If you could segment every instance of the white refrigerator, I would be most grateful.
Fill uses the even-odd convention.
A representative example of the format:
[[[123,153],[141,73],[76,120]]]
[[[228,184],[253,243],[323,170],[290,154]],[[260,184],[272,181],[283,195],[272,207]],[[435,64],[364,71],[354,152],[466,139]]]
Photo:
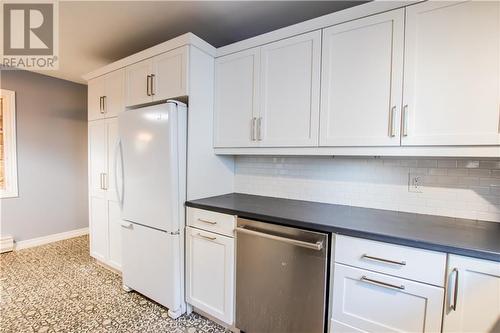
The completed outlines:
[[[122,223],[122,247],[123,251],[122,268],[124,289],[137,291],[169,309],[169,317],[176,318],[185,312],[183,272],[184,226],[184,203],[186,196],[186,168],[187,110],[185,104],[175,101],[136,109],[126,110],[118,115],[119,141],[116,153],[116,186],[118,199],[121,205]]]

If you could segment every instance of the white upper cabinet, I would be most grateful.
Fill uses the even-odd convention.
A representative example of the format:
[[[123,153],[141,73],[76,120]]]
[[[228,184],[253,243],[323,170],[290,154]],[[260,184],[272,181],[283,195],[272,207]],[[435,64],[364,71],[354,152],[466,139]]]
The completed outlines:
[[[258,106],[258,96],[260,84],[259,72],[260,70],[260,48],[256,48],[234,54],[218,58],[216,61],[215,78],[215,94],[214,147],[246,147],[256,145],[256,136],[255,125],[259,113]]]
[[[153,99],[156,100],[166,100],[165,99],[187,95],[187,75],[188,47],[183,47],[159,55],[153,58],[154,73],[153,82]]]
[[[127,106],[132,106],[154,102],[187,95],[187,73],[188,47],[185,46],[130,65],[126,69],[126,78]]]
[[[126,68],[126,105],[130,106],[148,103],[152,102],[151,87],[151,75],[153,72],[153,66],[152,59],[147,59],[134,64]]]
[[[476,332],[477,333],[500,332],[500,263],[458,256],[450,254],[448,264],[448,277],[447,292],[444,315],[443,332],[448,333]]]
[[[118,70],[105,75],[104,81],[105,92],[103,100],[104,116],[105,118],[118,116],[118,113],[124,111],[125,107],[125,70]]]
[[[261,75],[260,114],[258,120],[257,136],[262,146],[316,146],[318,142],[320,75],[321,51],[321,31],[316,31],[304,34],[266,45],[261,48]]]
[[[471,1],[463,2],[431,1],[407,7],[404,94],[404,110],[402,145],[500,145],[499,127],[500,123],[500,1]]]
[[[257,146],[274,147],[316,146],[318,142],[321,39],[321,31],[315,31],[252,49],[221,57],[216,60],[215,103],[215,128],[214,147],[253,147]]]
[[[105,94],[104,81],[104,77],[98,77],[88,82],[88,120],[90,121],[99,119],[103,118],[103,97]]]
[[[119,112],[123,111],[125,107],[124,102],[124,89],[125,79],[124,70],[116,70],[88,82],[88,121],[105,118],[116,117]]]
[[[322,79],[320,141],[320,146],[389,146],[400,145],[399,127],[400,121],[402,80],[403,76],[404,11],[404,10],[400,9],[337,25],[323,30]]]

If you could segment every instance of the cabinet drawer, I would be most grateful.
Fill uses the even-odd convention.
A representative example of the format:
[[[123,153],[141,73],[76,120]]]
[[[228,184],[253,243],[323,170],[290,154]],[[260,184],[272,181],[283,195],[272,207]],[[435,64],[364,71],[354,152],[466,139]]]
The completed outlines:
[[[336,262],[409,279],[439,286],[444,286],[444,282],[446,263],[446,254],[437,252],[374,241],[344,236],[336,236],[335,259]]]
[[[444,288],[437,287],[356,268],[335,263],[334,272],[334,290],[332,328],[332,332],[441,332],[441,321],[444,293]]]
[[[214,212],[195,208],[188,208],[187,213],[187,225],[213,232],[233,237],[235,226],[235,216],[231,215]]]

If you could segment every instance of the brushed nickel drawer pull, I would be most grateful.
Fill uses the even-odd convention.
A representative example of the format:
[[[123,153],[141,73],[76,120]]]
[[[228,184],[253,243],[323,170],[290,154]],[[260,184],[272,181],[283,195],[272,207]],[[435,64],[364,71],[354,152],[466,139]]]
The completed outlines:
[[[204,235],[200,233],[197,234],[197,235],[202,238],[206,239],[211,240],[211,241],[216,240],[217,237],[212,237]]]
[[[397,261],[381,258],[372,256],[365,254],[364,254],[360,257],[363,259],[371,260],[385,263],[403,266],[407,265],[405,261]]]
[[[458,288],[459,276],[459,272],[457,268],[452,269],[452,273],[455,273],[455,278],[453,296],[453,303],[450,302],[450,309],[454,311],[456,311],[457,307]]]
[[[218,224],[217,223],[216,221],[212,221],[199,218],[198,217],[198,221],[209,224],[214,225]]]
[[[404,284],[399,286],[392,284],[375,280],[369,278],[365,276],[364,276],[359,280],[366,283],[372,284],[383,287],[400,290],[404,290],[405,288]]]

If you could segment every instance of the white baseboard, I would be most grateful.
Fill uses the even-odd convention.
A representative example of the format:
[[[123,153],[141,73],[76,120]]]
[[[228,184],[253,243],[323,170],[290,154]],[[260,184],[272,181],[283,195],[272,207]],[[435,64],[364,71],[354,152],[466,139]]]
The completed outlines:
[[[14,247],[14,243],[13,238],[11,235],[7,235],[1,236],[0,234],[0,253],[3,253],[13,251]]]
[[[19,241],[15,242],[15,250],[19,250],[38,246],[58,241],[72,238],[88,234],[90,229],[88,227],[69,231],[50,235],[45,236],[31,239]]]

